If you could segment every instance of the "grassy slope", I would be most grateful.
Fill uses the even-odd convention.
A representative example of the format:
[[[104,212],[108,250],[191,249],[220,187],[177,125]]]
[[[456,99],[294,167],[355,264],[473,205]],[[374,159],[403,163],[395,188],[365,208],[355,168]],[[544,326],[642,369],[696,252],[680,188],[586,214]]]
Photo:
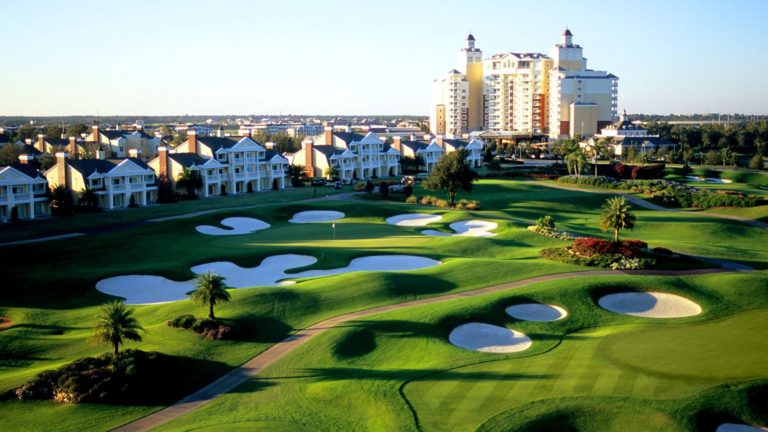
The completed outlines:
[[[541,430],[555,430],[554,424],[573,422],[579,430],[692,430],[686,419],[692,418],[712,400],[721,400],[736,387],[718,388],[723,383],[768,377],[768,365],[761,359],[767,347],[768,299],[764,295],[765,275],[713,275],[693,278],[613,277],[599,282],[578,280],[553,282],[504,293],[384,314],[335,328],[302,347],[266,371],[262,377],[161,429],[176,430],[233,423],[257,426],[278,418],[289,420],[285,425],[270,424],[270,430],[414,430],[417,426],[408,405],[414,408],[422,431],[474,430],[491,417],[487,430],[502,430],[565,410],[561,417],[553,415]],[[659,321],[616,315],[597,308],[594,302],[600,295],[628,287],[640,289],[654,288],[683,294],[705,306],[705,314],[691,318]],[[449,331],[467,320],[510,326],[527,334],[535,341],[530,351],[511,355],[484,354],[458,349],[446,342]],[[503,314],[504,306],[529,300],[557,303],[569,310],[569,318],[555,323],[519,322]],[[756,422],[755,413],[723,403],[721,408]],[[728,352],[728,357],[712,356],[712,333],[717,334],[718,352]],[[706,400],[696,400],[697,393],[711,391]],[[608,418],[617,424],[606,429]]]
[[[17,325],[3,332],[0,344],[0,391],[12,388],[37,373],[77,358],[105,351],[87,342],[98,305],[108,299],[91,288],[100,278],[120,274],[160,274],[180,281],[192,277],[189,266],[216,260],[230,260],[244,266],[253,266],[266,256],[279,253],[306,253],[318,257],[317,269],[346,265],[352,257],[382,253],[403,253],[428,256],[445,261],[440,267],[405,274],[385,273],[351,274],[305,281],[289,288],[257,288],[232,291],[235,301],[220,308],[219,316],[230,318],[252,330],[252,336],[240,341],[205,342],[191,334],[168,328],[164,321],[181,313],[203,314],[203,310],[187,302],[137,307],[137,316],[148,331],[140,348],[188,356],[192,362],[208,362],[193,379],[200,384],[255,355],[293,330],[343,312],[420,297],[471,289],[542,274],[561,272],[580,268],[540,261],[536,252],[541,248],[565,243],[532,234],[523,229],[527,221],[552,213],[561,228],[589,235],[602,235],[596,228],[598,208],[605,196],[549,189],[528,182],[482,181],[470,198],[481,200],[483,212],[452,212],[393,203],[373,202],[332,202],[312,204],[311,208],[341,209],[349,217],[337,224],[337,240],[332,240],[327,225],[293,225],[285,222],[294,212],[311,207],[306,205],[280,205],[201,216],[193,219],[140,226],[124,231],[34,245],[0,248],[0,259],[12,269],[0,293],[0,314],[10,316]],[[631,236],[681,250],[761,264],[767,260],[768,246],[765,232],[739,224],[701,218],[688,224],[684,215],[638,211],[639,227]],[[0,406],[0,425],[9,422],[14,426],[44,424],[57,418],[64,429],[101,429],[108,426],[102,419],[118,424],[155,408],[151,407],[62,407],[44,403],[30,405],[4,401]],[[453,221],[477,217],[499,221],[498,237],[487,239],[423,237],[414,229],[384,225],[383,218],[397,213],[427,210],[446,214],[441,228]],[[197,234],[193,227],[201,223],[215,224],[223,218],[234,215],[259,217],[273,224],[271,229],[246,236],[212,237]]]

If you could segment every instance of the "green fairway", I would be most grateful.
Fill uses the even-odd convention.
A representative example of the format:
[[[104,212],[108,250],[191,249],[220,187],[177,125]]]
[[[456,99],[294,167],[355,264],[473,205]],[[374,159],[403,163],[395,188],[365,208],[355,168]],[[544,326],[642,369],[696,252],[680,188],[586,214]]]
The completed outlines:
[[[411,430],[418,424],[423,430],[470,430],[518,405],[528,407],[514,421],[527,422],[529,412],[570,387],[575,398],[631,398],[599,415],[642,416],[651,409],[661,425],[678,424],[680,414],[666,406],[643,406],[638,400],[682,400],[724,384],[768,378],[768,372],[749,362],[748,354],[761,348],[749,344],[765,328],[766,274],[756,272],[688,278],[627,276],[546,283],[516,291],[389,313],[329,330],[265,371],[264,377],[169,425],[168,429],[229,424],[227,429],[312,430]],[[298,270],[343,267],[356,257],[383,254],[419,255],[442,261],[439,266],[408,272],[360,272],[302,280],[288,287],[259,287],[231,290],[233,301],[217,307],[216,315],[245,331],[235,340],[208,341],[193,333],[168,327],[166,321],[185,312],[204,317],[205,309],[186,301],[135,307],[135,315],[146,331],[143,342],[125,346],[183,357],[193,372],[186,381],[172,384],[179,398],[257,355],[295,331],[332,316],[383,305],[465,291],[548,274],[590,269],[540,259],[539,249],[568,244],[526,231],[526,226],[543,215],[553,215],[559,229],[587,236],[608,236],[598,229],[599,210],[607,195],[551,189],[529,181],[482,180],[466,198],[480,200],[482,211],[460,211],[378,200],[342,199],[306,203],[232,202],[241,208],[44,243],[0,247],[0,259],[8,269],[0,293],[0,316],[10,317],[14,325],[0,332],[0,392],[8,391],[44,371],[108,349],[91,344],[91,331],[99,306],[112,298],[94,290],[95,283],[106,277],[129,274],[157,275],[180,281],[192,279],[191,266],[226,260],[243,267],[254,267],[267,257],[279,254],[305,254],[318,258],[317,264]],[[766,269],[768,261],[768,232],[742,223],[676,213],[636,209],[637,228],[622,235],[679,251]],[[61,406],[50,402],[0,401],[0,430],[38,430],[55,422],[60,430],[106,430],[140,417],[161,407],[100,405]],[[665,376],[681,372],[660,361],[657,370],[632,360],[654,352],[642,348],[662,337],[682,355],[704,355],[693,340],[705,340],[709,327],[716,328],[722,342],[744,359],[727,377],[677,379]],[[611,314],[594,306],[595,293],[613,290],[618,285],[639,289],[669,289],[702,304],[702,316],[659,322]],[[512,326],[533,338],[533,348],[515,355],[481,354],[458,349],[445,341],[451,328],[475,317],[491,324]],[[503,307],[518,296],[566,306],[570,316],[555,323],[520,323],[503,314]],[[218,225],[224,217],[254,217],[271,224],[271,228],[246,235],[216,237],[196,233],[197,224]],[[479,218],[499,224],[491,238],[431,237],[418,233],[424,229],[448,230],[450,222]],[[293,213],[305,210],[341,210],[347,217],[336,222],[335,238],[329,224],[288,224]],[[385,217],[416,212],[442,214],[443,220],[425,227],[401,227],[385,224]],[[568,407],[571,419],[590,419],[596,399]],[[721,367],[726,357],[698,361],[699,376]],[[604,372],[591,390],[579,384],[597,370]],[[634,382],[632,390],[617,391],[628,380]],[[734,401],[728,412],[746,412]],[[496,398],[508,385],[519,389]],[[691,413],[704,406],[696,401]],[[628,334],[637,343],[623,342]],[[548,404],[545,412],[557,412]]]
[[[746,301],[765,290],[764,276],[718,275],[692,278],[611,278],[599,283],[577,280],[543,284],[506,294],[487,296],[381,315],[336,328],[299,349],[256,380],[200,410],[167,425],[163,430],[183,430],[191,426],[235,422],[261,422],[276,416],[296,422],[275,430],[289,430],[296,425],[308,430],[383,430],[470,431],[482,425],[483,430],[502,430],[542,417],[552,416],[541,430],[553,430],[566,423],[574,422],[577,430],[692,430],[673,401],[684,402],[701,392],[727,383],[768,378],[768,365],[763,361],[767,346],[768,298],[757,302]],[[615,286],[662,289],[685,294],[707,308],[703,317],[669,320],[650,320],[617,315],[598,309],[593,299]],[[527,334],[535,341],[532,349],[515,355],[482,354],[459,349],[447,343],[447,333],[459,322],[478,321],[510,326]],[[521,301],[555,302],[569,310],[567,319],[550,323],[521,322],[504,316],[503,307]],[[687,405],[684,414],[693,418],[707,403],[700,401]],[[725,404],[720,408],[738,413],[741,407]],[[750,304],[760,309],[735,312]],[[605,428],[608,418],[616,422],[615,427]],[[642,418],[652,419],[649,424],[632,421]],[[570,403],[571,409],[556,414]],[[736,391],[730,387],[717,394]],[[495,416],[506,418],[503,425]],[[658,406],[646,403],[659,400]]]

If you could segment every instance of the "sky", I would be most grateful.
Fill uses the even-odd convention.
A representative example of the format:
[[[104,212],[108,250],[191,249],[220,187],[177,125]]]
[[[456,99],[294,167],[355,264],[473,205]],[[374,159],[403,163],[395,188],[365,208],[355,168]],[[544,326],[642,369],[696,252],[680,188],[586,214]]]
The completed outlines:
[[[432,79],[457,66],[458,52],[470,30],[486,58],[503,51],[549,53],[568,26],[593,70],[606,70],[619,76],[619,108],[632,113],[727,113],[768,114],[768,53],[764,47],[768,39],[768,0],[686,0],[602,1],[592,0],[412,1],[210,0],[84,1],[1,0],[0,5],[0,115],[55,115],[312,114],[325,115],[428,114]]]

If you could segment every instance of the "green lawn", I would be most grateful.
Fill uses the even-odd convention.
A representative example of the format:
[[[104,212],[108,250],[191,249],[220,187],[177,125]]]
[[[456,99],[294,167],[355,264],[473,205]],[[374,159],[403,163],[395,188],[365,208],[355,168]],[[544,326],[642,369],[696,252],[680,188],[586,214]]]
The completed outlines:
[[[481,201],[481,211],[453,211],[385,201],[361,200],[327,201],[298,204],[252,200],[259,197],[288,197],[269,193],[227,198],[226,207],[245,207],[180,220],[139,225],[72,239],[0,248],[0,258],[7,269],[0,292],[0,315],[10,317],[15,325],[0,333],[0,393],[12,389],[40,372],[107,349],[90,344],[90,332],[99,305],[110,299],[92,288],[99,279],[122,274],[155,274],[182,281],[193,277],[190,266],[224,259],[250,268],[267,256],[284,253],[309,254],[319,259],[311,268],[344,267],[352,258],[376,254],[410,254],[440,259],[441,266],[410,272],[366,272],[311,279],[286,287],[232,290],[233,302],[217,308],[217,315],[246,329],[248,336],[230,341],[206,341],[190,332],[169,328],[165,321],[185,312],[203,316],[206,310],[187,301],[136,307],[136,316],[147,330],[144,342],[127,346],[185,357],[196,372],[178,386],[180,396],[249,359],[297,329],[345,312],[419,298],[475,289],[520,279],[587,268],[549,262],[538,258],[538,250],[567,243],[529,233],[524,227],[545,214],[553,215],[559,228],[583,235],[608,236],[597,228],[599,207],[608,196],[546,188],[529,181],[482,180],[471,195],[459,196]],[[231,413],[212,416],[207,409],[188,417],[209,416],[204,423],[230,422],[230,429],[258,427],[289,430],[366,429],[389,430],[414,428],[410,405],[417,408],[420,424],[425,428],[433,398],[420,399],[418,388],[426,384],[424,368],[432,375],[446,374],[438,383],[479,380],[474,387],[500,385],[499,372],[450,375],[453,368],[472,368],[479,355],[453,348],[445,342],[445,329],[479,310],[486,311],[488,299],[474,300],[390,314],[362,330],[350,325],[329,332],[268,370],[271,380],[254,382],[212,404],[233,408]],[[638,227],[624,235],[680,251],[741,262],[765,270],[768,259],[768,232],[741,223],[675,213],[637,210]],[[541,292],[553,300],[572,299],[584,313],[552,326],[525,324],[522,330],[547,336],[519,358],[569,355],[596,350],[591,331],[602,337],[637,330],[643,322],[598,311],[584,293],[593,288],[583,281],[524,289],[532,296]],[[0,430],[36,430],[55,423],[60,430],[106,430],[160,408],[101,405],[62,406],[47,402],[25,403],[7,400],[0,403]],[[711,276],[688,279],[623,278],[620,283],[661,283],[675,290],[692,290],[692,296],[710,308],[704,316],[679,321],[691,324],[737,314],[743,310],[765,306],[766,275],[760,274]],[[446,229],[451,222],[473,218],[497,221],[496,238],[439,238],[420,235],[420,229],[385,225],[383,218],[404,212],[432,212],[444,215],[444,220],[428,228]],[[270,229],[243,236],[213,237],[196,233],[195,225],[216,223],[228,216],[251,216],[273,224]],[[337,223],[335,240],[328,224],[295,225],[286,222],[294,212],[309,209],[333,209],[345,212],[347,217]],[[498,411],[485,411],[463,426],[476,425],[507,408],[488,403]],[[164,205],[135,210],[155,217],[164,216]],[[740,286],[739,295],[717,292],[720,284]],[[122,217],[134,210],[99,214],[93,218]],[[307,402],[311,411],[292,412],[291,404]],[[451,421],[435,413],[434,428]],[[191,211],[205,210],[207,201],[194,202]],[[645,412],[636,403],[626,415]],[[717,382],[697,387],[709,392]],[[359,346],[371,349],[363,355],[356,354]],[[496,310],[495,315],[501,324],[508,322]],[[311,188],[303,189],[301,198],[312,194]],[[691,393],[679,392],[675,397],[693,397]]]

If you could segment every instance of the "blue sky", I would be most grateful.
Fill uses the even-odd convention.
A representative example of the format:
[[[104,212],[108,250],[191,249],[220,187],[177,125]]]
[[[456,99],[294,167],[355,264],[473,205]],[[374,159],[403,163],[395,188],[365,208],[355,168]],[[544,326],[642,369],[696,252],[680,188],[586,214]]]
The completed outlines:
[[[656,1],[516,1],[265,1],[60,1],[4,0],[0,6],[3,61],[0,70],[0,115],[135,114],[427,114],[432,78],[456,66],[457,52],[471,29],[486,57],[502,51],[536,51],[548,54],[567,25],[574,34],[574,41],[583,46],[591,68],[610,71],[620,77],[619,107],[633,113],[768,113],[768,56],[764,47],[768,40],[768,0],[705,1],[678,0]]]

